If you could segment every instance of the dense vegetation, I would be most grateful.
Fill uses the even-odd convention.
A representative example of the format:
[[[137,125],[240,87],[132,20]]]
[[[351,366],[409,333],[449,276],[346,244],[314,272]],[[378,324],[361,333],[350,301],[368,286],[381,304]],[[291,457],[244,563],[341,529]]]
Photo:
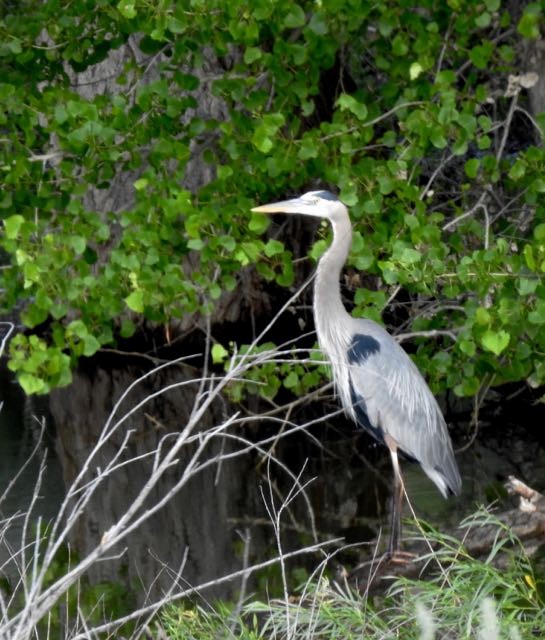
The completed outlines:
[[[262,237],[270,221],[249,211],[253,204],[319,186],[336,189],[350,209],[356,232],[350,262],[354,314],[386,319],[401,331],[432,332],[419,339],[416,357],[436,389],[452,388],[460,395],[473,395],[484,385],[524,380],[535,386],[545,381],[545,286],[544,149],[540,146],[542,118],[529,112],[526,93],[540,79],[524,63],[543,26],[541,3],[503,5],[499,0],[451,0],[446,3],[386,0],[376,3],[329,0],[303,2],[255,0],[144,3],[139,0],[34,3],[22,1],[4,4],[0,26],[1,213],[3,222],[2,310],[20,309],[25,329],[11,341],[9,365],[28,394],[69,383],[76,360],[133,335],[144,321],[168,327],[196,312],[210,314],[225,293],[238,290],[241,270],[256,269],[261,282],[289,286],[295,281],[292,257],[282,238]],[[190,184],[195,156],[210,169],[210,180]],[[107,81],[94,79],[93,69],[119,52]],[[298,391],[317,380],[292,371],[287,385]],[[324,236],[309,252],[314,260],[328,242]],[[282,381],[276,380],[265,389],[272,396]],[[214,107],[202,103],[207,95]]]

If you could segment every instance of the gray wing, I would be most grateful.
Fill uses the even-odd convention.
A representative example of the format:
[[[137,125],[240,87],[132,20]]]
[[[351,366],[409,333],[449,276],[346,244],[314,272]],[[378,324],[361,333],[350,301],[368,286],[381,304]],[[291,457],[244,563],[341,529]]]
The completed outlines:
[[[460,494],[461,481],[446,424],[440,409],[426,382],[409,356],[383,328],[370,321],[358,320],[348,352],[350,395],[351,407],[347,407],[351,415],[380,438],[381,434],[388,434],[405,454],[419,462],[425,472],[446,497],[449,493]]]

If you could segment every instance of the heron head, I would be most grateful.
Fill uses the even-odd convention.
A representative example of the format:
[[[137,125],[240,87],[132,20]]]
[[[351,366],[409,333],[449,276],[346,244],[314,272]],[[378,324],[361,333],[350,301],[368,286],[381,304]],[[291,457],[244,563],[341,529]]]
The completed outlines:
[[[331,219],[340,206],[344,209],[344,205],[331,193],[327,191],[311,191],[292,199],[264,205],[252,208],[252,212],[271,213],[293,213],[314,216],[324,218]]]

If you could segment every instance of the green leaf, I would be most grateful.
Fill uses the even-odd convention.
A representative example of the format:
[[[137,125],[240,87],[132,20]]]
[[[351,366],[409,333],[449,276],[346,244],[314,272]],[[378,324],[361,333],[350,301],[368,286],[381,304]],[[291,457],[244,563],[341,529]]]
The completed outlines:
[[[13,202],[13,197],[11,192],[9,191],[4,191],[0,198],[0,209],[11,209]]]
[[[545,223],[541,223],[537,225],[536,225],[534,229],[534,235],[535,239],[541,242],[545,241]]]
[[[518,159],[513,165],[510,170],[508,175],[511,179],[516,180],[520,179],[525,175],[526,171],[526,166],[524,162]]]
[[[273,256],[283,252],[285,249],[283,243],[274,239],[270,239],[265,245],[264,252],[267,257],[273,257]]]
[[[292,389],[296,387],[299,381],[299,377],[296,372],[292,370],[289,373],[286,377],[283,382],[284,387],[288,389]]]
[[[372,197],[371,197],[364,201],[362,209],[365,213],[374,214],[380,213],[382,208],[382,196],[378,194]]]
[[[430,141],[432,142],[433,146],[439,149],[444,149],[448,145],[448,141],[443,132],[443,128],[435,127],[430,134]]]
[[[188,248],[192,250],[198,251],[202,250],[205,245],[202,239],[200,238],[191,238],[187,243]]]
[[[499,10],[501,4],[501,0],[484,0],[484,3],[486,7],[489,12],[495,12]]]
[[[252,137],[252,141],[256,148],[263,153],[267,153],[273,148],[274,144],[270,137],[262,130],[258,129]]]
[[[21,372],[17,378],[19,383],[27,395],[31,395],[37,393],[47,392],[49,390],[46,386],[45,381],[41,378],[26,372]]]
[[[324,253],[328,246],[328,242],[324,239],[319,239],[321,240],[316,241],[310,250],[309,254],[314,261],[317,261]]]
[[[84,356],[89,357],[93,355],[100,349],[101,345],[99,341],[91,334],[88,334],[84,337],[83,342],[84,343],[83,354]]]
[[[337,100],[337,106],[343,111],[347,110],[352,113],[360,120],[365,120],[367,116],[368,112],[367,107],[362,103],[352,96],[347,94],[342,93]]]
[[[339,197],[341,201],[349,207],[356,205],[359,201],[358,194],[354,185],[347,184],[342,190]]]
[[[33,328],[42,323],[47,319],[48,313],[46,309],[39,308],[34,304],[30,304],[21,314],[21,318],[26,326],[30,328]]]
[[[535,307],[528,315],[528,320],[531,324],[536,325],[541,325],[545,324],[545,300],[538,300],[535,305]]]
[[[491,22],[491,16],[488,12],[484,12],[475,18],[475,22],[476,26],[480,28],[484,28],[489,26]]]
[[[477,324],[482,325],[487,325],[491,322],[491,317],[489,312],[486,308],[482,307],[478,307],[475,314],[475,319]]]
[[[66,105],[60,104],[55,106],[54,113],[54,119],[57,124],[62,124],[67,121],[69,116],[65,106]]]
[[[248,228],[255,233],[260,234],[267,230],[270,224],[270,217],[264,214],[256,213],[252,213],[250,220],[248,224]]]
[[[7,46],[11,53],[17,55],[21,53],[22,52],[22,48],[21,41],[17,38],[13,36],[11,36],[11,37],[7,43]]]
[[[5,234],[7,239],[16,239],[19,233],[21,226],[25,221],[24,217],[18,214],[14,214],[4,220]]]
[[[498,331],[488,330],[481,336],[481,342],[484,348],[499,356],[508,346],[510,339],[510,334],[503,330]]]
[[[135,0],[120,0],[117,5],[117,8],[122,15],[127,19],[131,19],[135,18],[137,14],[135,6]]]
[[[322,15],[314,12],[308,24],[308,28],[312,31],[319,36],[325,36],[328,32],[328,27]]]
[[[403,249],[401,254],[399,258],[399,263],[406,265],[411,265],[416,263],[420,261],[422,257],[421,252],[411,248],[407,247]]]
[[[88,334],[88,328],[82,320],[78,319],[71,322],[67,325],[66,330],[66,336],[75,336],[81,339],[85,338]]]
[[[478,45],[474,47],[470,50],[469,55],[471,61],[478,69],[482,69],[484,70],[487,66],[494,49],[494,48],[491,42],[486,42],[482,45]]]
[[[470,179],[474,179],[477,177],[480,165],[480,161],[476,158],[473,158],[466,161],[464,168],[466,174]]]
[[[545,191],[545,180],[541,178],[537,178],[532,182],[531,187],[531,189],[536,192],[539,193],[544,193]]]
[[[318,157],[319,153],[319,146],[316,140],[310,136],[306,136],[301,140],[301,145],[298,151],[297,155],[301,160],[305,160]]]
[[[533,253],[533,247],[528,244],[524,246],[523,253],[527,267],[534,272],[536,269],[536,264]]]
[[[305,14],[303,10],[300,5],[295,4],[291,4],[289,11],[286,15],[283,23],[285,27],[290,28],[295,28],[303,26],[305,23]]]
[[[418,62],[414,62],[410,65],[409,72],[409,76],[411,80],[415,80],[416,79],[420,76],[423,71],[423,69],[422,65]]]
[[[258,47],[247,47],[244,54],[244,63],[249,65],[261,58],[263,54],[262,50]]]
[[[82,255],[87,247],[87,242],[85,237],[81,236],[71,236],[69,239],[69,244],[73,249],[76,255]]]
[[[463,339],[459,341],[458,345],[461,351],[472,358],[476,354],[476,346],[474,340]]]
[[[539,23],[541,10],[538,4],[532,3],[527,6],[517,26],[517,32],[524,37],[530,39],[537,39],[540,35]]]
[[[389,38],[393,32],[395,28],[396,24],[396,18],[392,15],[387,14],[389,13],[383,13],[380,17],[378,23],[378,28],[381,35],[385,38]]]
[[[144,310],[144,292],[141,290],[136,290],[127,296],[124,300],[127,306],[133,311],[141,314]]]
[[[274,135],[278,130],[285,122],[285,116],[279,112],[274,113],[269,113],[262,117],[262,125],[265,131],[269,134]]]
[[[120,334],[123,338],[128,338],[134,335],[136,328],[135,324],[129,319],[125,318],[121,321]]]
[[[148,185],[150,181],[146,178],[138,178],[134,183],[134,187],[136,191],[141,191],[145,189]]]
[[[173,16],[168,16],[167,21],[167,26],[168,30],[175,34],[180,34],[184,33],[187,29],[187,21],[182,21],[177,18]]]
[[[225,361],[229,354],[227,350],[220,343],[216,343],[212,345],[211,352],[212,362],[215,364],[220,364]]]
[[[268,153],[274,146],[273,138],[279,129],[284,124],[285,120],[283,115],[279,113],[272,113],[264,116],[261,121],[256,127],[252,136],[252,142],[258,150],[264,153]]]
[[[540,282],[538,278],[527,278],[521,277],[518,282],[518,286],[517,287],[518,291],[521,296],[531,295],[535,293],[536,289]]]
[[[409,50],[408,37],[403,33],[397,33],[391,42],[391,50],[394,56],[401,57],[406,56]]]

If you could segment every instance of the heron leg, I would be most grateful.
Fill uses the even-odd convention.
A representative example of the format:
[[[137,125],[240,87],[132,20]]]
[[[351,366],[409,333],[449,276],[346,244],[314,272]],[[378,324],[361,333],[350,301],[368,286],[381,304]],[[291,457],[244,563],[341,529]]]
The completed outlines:
[[[386,443],[390,451],[394,476],[394,481],[393,500],[391,514],[391,528],[388,552],[390,556],[394,556],[398,552],[401,538],[401,521],[404,487],[403,480],[401,474],[397,452],[397,444],[388,437]]]

